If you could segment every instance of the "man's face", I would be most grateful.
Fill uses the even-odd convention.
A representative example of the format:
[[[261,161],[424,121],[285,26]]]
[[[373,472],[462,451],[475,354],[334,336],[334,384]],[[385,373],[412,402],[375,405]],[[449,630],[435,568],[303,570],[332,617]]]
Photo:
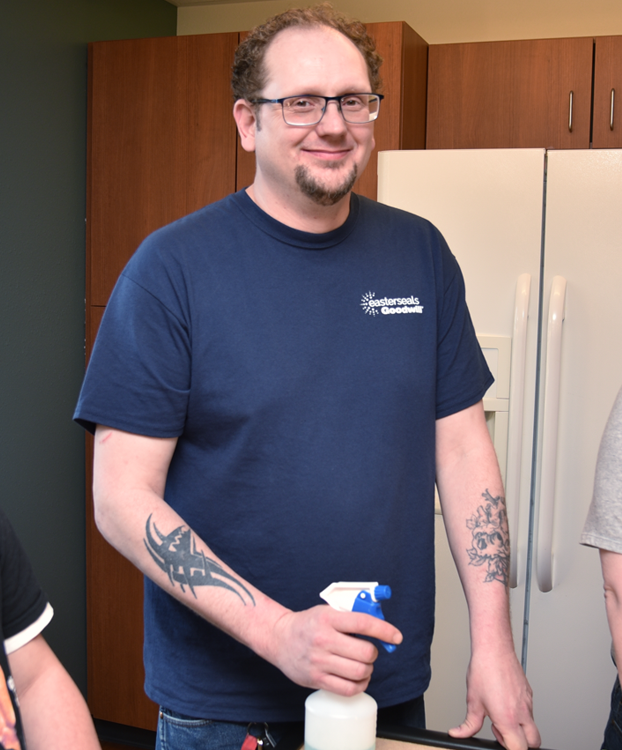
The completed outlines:
[[[312,126],[290,126],[284,122],[280,104],[265,104],[260,106],[258,127],[255,134],[255,148],[257,163],[257,180],[288,200],[308,199],[319,205],[333,205],[349,194],[356,178],[364,169],[374,146],[373,123],[349,124],[344,121],[335,102],[330,102],[320,123]],[[326,27],[309,29],[301,28],[286,29],[278,34],[268,49],[265,57],[266,85],[260,96],[270,99],[306,94],[337,96],[353,93],[369,93],[371,89],[365,60],[354,44],[339,32]]]

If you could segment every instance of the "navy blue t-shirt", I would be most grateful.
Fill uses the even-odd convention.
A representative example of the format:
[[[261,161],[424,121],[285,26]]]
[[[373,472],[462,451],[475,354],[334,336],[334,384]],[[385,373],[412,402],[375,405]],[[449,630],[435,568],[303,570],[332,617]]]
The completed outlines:
[[[333,581],[375,581],[392,586],[393,598],[383,606],[386,618],[404,633],[404,642],[393,655],[380,653],[368,692],[384,707],[422,695],[430,678],[429,654],[434,618],[434,537],[435,422],[480,401],[492,381],[469,318],[460,269],[439,232],[425,219],[353,195],[348,221],[328,234],[305,233],[283,225],[260,210],[242,191],[155,232],[144,242],[121,275],[104,316],[74,417],[90,430],[98,423],[137,434],[179,438],[166,483],[165,499],[231,569],[288,608],[298,611],[321,603],[317,594]],[[146,693],[155,701],[181,713],[205,718],[253,721],[301,720],[308,690],[294,685],[273,666],[201,619],[147,579],[145,602]]]

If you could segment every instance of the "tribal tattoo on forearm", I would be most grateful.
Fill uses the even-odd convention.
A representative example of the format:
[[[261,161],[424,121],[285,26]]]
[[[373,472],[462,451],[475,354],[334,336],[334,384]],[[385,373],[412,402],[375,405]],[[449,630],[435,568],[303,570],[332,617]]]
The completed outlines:
[[[486,500],[466,522],[467,527],[472,530],[472,547],[466,550],[470,560],[469,564],[476,566],[487,565],[487,573],[485,582],[498,581],[507,586],[510,557],[510,547],[505,500],[502,496],[494,497],[486,490],[481,496]]]
[[[246,606],[248,600],[255,607],[255,600],[251,593],[242,583],[229,573],[216,561],[205,556],[202,550],[197,549],[196,540],[188,527],[180,526],[167,535],[162,534],[151,520],[151,514],[146,523],[146,536],[144,540],[145,547],[158,567],[167,574],[173,587],[176,582],[180,584],[181,590],[185,592],[184,585],[188,587],[196,599],[195,586],[212,586],[224,588],[236,594]],[[151,526],[160,541],[159,544],[151,531]]]

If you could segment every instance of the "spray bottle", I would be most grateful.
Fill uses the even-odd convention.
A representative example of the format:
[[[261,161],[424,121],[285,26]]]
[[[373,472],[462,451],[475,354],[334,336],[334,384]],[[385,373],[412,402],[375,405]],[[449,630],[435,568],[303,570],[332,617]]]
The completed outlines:
[[[366,693],[361,693],[351,697],[340,696],[324,690],[318,690],[310,695],[305,702],[305,750],[375,750],[377,711],[376,701]],[[364,612],[380,619],[384,619],[380,602],[391,598],[391,590],[389,586],[381,586],[376,582],[341,582],[332,584],[320,593],[320,597],[335,609],[342,611]],[[390,653],[396,649],[395,645],[382,642],[384,647]]]

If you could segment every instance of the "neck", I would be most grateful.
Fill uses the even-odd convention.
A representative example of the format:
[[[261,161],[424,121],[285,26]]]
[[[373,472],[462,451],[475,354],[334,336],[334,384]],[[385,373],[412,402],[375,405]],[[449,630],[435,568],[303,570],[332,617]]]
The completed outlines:
[[[250,198],[264,211],[274,219],[292,228],[312,233],[325,233],[338,228],[347,220],[350,210],[350,192],[333,206],[324,206],[316,204],[313,200],[302,194],[297,195],[297,199],[292,200],[290,195],[285,201],[280,195],[276,195],[264,188],[261,181],[256,178],[254,183],[246,191]]]

